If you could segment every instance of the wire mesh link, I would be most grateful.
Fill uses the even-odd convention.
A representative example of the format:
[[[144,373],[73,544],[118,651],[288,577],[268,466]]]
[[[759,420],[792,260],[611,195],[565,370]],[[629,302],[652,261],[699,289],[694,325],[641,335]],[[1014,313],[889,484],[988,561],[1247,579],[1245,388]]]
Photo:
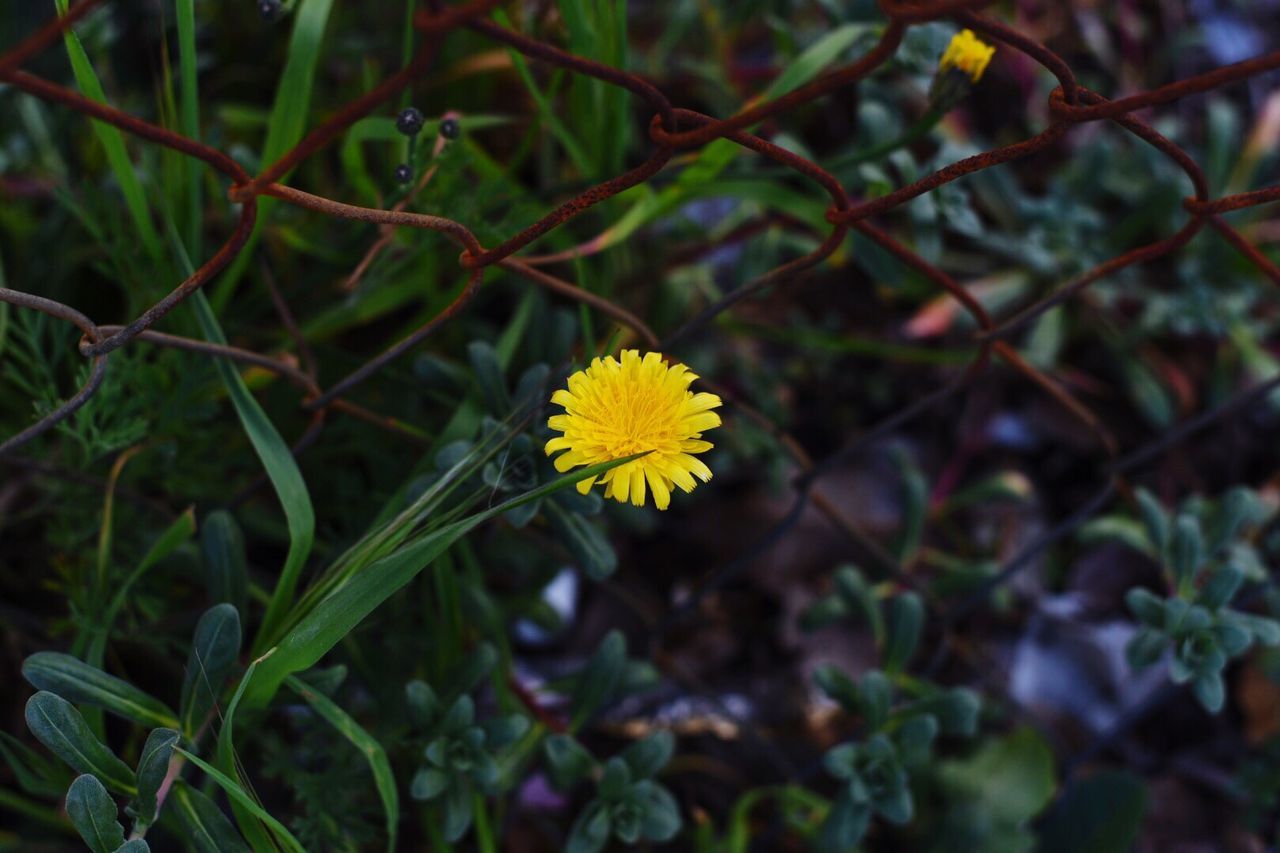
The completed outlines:
[[[78,349],[95,364],[86,385],[63,404],[0,445],[1,457],[46,432],[86,402],[100,388],[111,352],[133,341],[179,348],[270,369],[301,389],[303,407],[315,416],[297,448],[316,439],[328,410],[342,411],[391,430],[395,421],[344,399],[356,386],[462,313],[480,290],[486,269],[497,266],[559,295],[592,306],[632,331],[649,346],[665,350],[679,347],[731,306],[769,286],[791,284],[832,255],[854,229],[948,294],[973,318],[975,354],[967,366],[939,388],[917,398],[817,463],[781,429],[770,430],[799,466],[795,499],[787,514],[738,555],[704,575],[693,598],[663,621],[665,629],[696,610],[703,597],[722,586],[785,536],[812,502],[830,515],[837,513],[815,490],[818,480],[884,436],[969,387],[997,358],[1051,397],[1097,438],[1103,479],[1095,495],[1002,566],[985,585],[944,614],[948,631],[1054,541],[1069,534],[1108,503],[1130,471],[1198,431],[1253,403],[1280,384],[1280,375],[1240,392],[1215,409],[1196,416],[1124,457],[1102,419],[1054,378],[1025,360],[1005,339],[1035,318],[1117,271],[1175,253],[1207,226],[1215,230],[1265,277],[1280,285],[1280,268],[1223,218],[1224,213],[1280,201],[1280,186],[1210,199],[1203,171],[1189,154],[1137,117],[1135,112],[1280,68],[1280,50],[1112,101],[1080,86],[1066,60],[1032,38],[980,12],[993,0],[879,0],[888,22],[876,44],[859,59],[772,100],[753,103],[731,117],[716,118],[675,106],[658,87],[638,75],[575,55],[485,19],[497,0],[483,0],[417,12],[413,24],[423,41],[407,66],[341,108],[255,177],[225,153],[21,70],[20,66],[53,44],[101,0],[84,0],[0,56],[0,81],[206,163],[229,179],[228,201],[241,205],[235,229],[218,250],[166,296],[126,325],[98,325],[70,306],[16,290],[0,289],[0,300],[72,323],[84,333]],[[654,111],[647,130],[653,148],[638,167],[587,188],[495,246],[487,249],[464,223],[439,216],[363,207],[309,193],[280,183],[288,173],[429,70],[442,40],[462,27],[510,47],[533,60],[622,87]],[[1154,148],[1185,172],[1194,194],[1183,203],[1189,220],[1175,233],[1105,261],[1003,318],[993,318],[961,284],[873,223],[872,219],[966,175],[1043,153],[1079,124],[1108,120]],[[270,356],[159,333],[150,327],[233,262],[249,241],[262,195],[333,217],[438,232],[460,247],[459,266],[468,273],[466,286],[437,316],[327,389],[319,387],[313,364],[305,371]],[[728,140],[813,182],[832,199],[826,217],[831,226],[816,249],[744,284],[701,310],[663,340],[626,308],[543,270],[541,266],[595,251],[602,241],[592,240],[565,254],[517,256],[519,251],[603,201],[652,178],[679,152],[722,139]],[[910,26],[949,18],[1035,61],[1059,81],[1048,100],[1049,125],[1030,138],[965,158],[873,200],[855,198],[821,165],[749,132],[750,127],[855,84],[891,59]],[[285,309],[283,317],[304,353],[307,345]],[[753,419],[767,420],[742,400],[739,408]]]

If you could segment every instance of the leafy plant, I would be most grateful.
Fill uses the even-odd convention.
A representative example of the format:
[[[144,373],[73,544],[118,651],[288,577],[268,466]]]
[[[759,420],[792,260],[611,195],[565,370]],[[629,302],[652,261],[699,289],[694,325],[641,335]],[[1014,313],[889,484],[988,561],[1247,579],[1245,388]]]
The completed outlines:
[[[1192,496],[1174,514],[1165,510],[1151,493],[1140,489],[1134,492],[1142,522],[1115,516],[1099,519],[1086,531],[1087,535],[1119,540],[1139,548],[1160,563],[1170,590],[1164,597],[1140,586],[1129,590],[1124,600],[1142,626],[1126,646],[1127,661],[1136,669],[1152,665],[1169,653],[1169,678],[1176,684],[1190,683],[1199,702],[1210,712],[1220,712],[1226,700],[1222,674],[1230,660],[1243,655],[1254,642],[1269,646],[1280,645],[1280,620],[1235,610],[1230,605],[1239,597],[1247,581],[1266,581],[1267,574],[1249,535],[1261,520],[1262,504],[1248,489],[1234,489],[1213,503]]]

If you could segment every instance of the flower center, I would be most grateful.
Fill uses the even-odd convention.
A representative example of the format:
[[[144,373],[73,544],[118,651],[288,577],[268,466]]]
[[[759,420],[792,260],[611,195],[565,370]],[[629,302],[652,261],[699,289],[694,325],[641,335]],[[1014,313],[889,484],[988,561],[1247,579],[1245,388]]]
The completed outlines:
[[[678,402],[670,400],[657,389],[646,387],[623,386],[614,388],[612,403],[600,425],[602,443],[612,459],[639,453],[662,449],[667,445],[678,441]]]

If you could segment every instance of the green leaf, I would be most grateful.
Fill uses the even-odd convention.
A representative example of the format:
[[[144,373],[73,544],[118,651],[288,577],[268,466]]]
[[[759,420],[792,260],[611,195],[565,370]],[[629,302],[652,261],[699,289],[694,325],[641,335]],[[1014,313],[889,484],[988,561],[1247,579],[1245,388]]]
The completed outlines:
[[[598,800],[593,800],[580,814],[571,828],[565,849],[567,853],[598,853],[608,842],[612,829],[608,808]]]
[[[1189,514],[1183,513],[1176,520],[1169,550],[1169,565],[1176,583],[1181,588],[1193,580],[1203,558],[1203,550],[1200,526],[1195,517]]]
[[[413,725],[419,729],[426,729],[433,723],[440,710],[440,703],[434,691],[429,685],[422,681],[416,679],[407,683],[405,688],[406,698],[408,704]]]
[[[1138,631],[1128,643],[1125,650],[1126,659],[1130,667],[1134,669],[1142,669],[1156,662],[1163,655],[1168,643],[1168,637],[1162,632],[1153,628],[1143,628]]]
[[[118,807],[100,781],[92,775],[85,774],[76,778],[72,783],[66,797],[66,812],[72,823],[93,853],[111,853],[124,844],[124,830],[118,820]]]
[[[898,595],[888,601],[886,617],[886,640],[883,656],[883,668],[890,673],[899,672],[909,661],[919,643],[924,621],[924,609],[921,599],[916,593],[908,591]]]
[[[892,690],[889,680],[883,673],[877,670],[869,670],[858,682],[856,696],[857,710],[862,717],[867,730],[876,731],[887,722],[891,706]]]
[[[181,739],[178,730],[166,728],[157,728],[150,732],[141,752],[136,772],[138,794],[132,803],[139,822],[144,826],[154,823],[157,815],[157,793],[167,774],[173,749]]]
[[[632,456],[584,468],[469,517],[417,536],[386,556],[366,566],[350,580],[321,601],[283,638],[270,657],[265,658],[246,697],[248,707],[264,707],[286,676],[310,668],[369,614],[457,541],[480,524],[527,502],[541,498],[638,457]]]
[[[938,771],[943,784],[957,796],[955,807],[967,810],[980,810],[989,820],[1012,829],[1019,827],[1034,817],[1051,801],[1056,787],[1052,752],[1041,736],[1029,727],[1023,727],[1002,738],[990,741],[970,758],[942,763]]]
[[[631,770],[632,779],[647,779],[653,776],[668,763],[674,751],[675,741],[671,732],[664,729],[653,732],[648,736],[634,743],[624,750],[621,756]]]
[[[153,262],[158,262],[164,257],[163,244],[151,218],[145,191],[129,157],[122,132],[114,126],[97,120],[90,120],[94,131],[105,151],[109,166],[119,185],[125,200],[125,206],[135,227],[142,245]],[[90,60],[74,30],[69,28],[63,33],[64,41],[78,88],[88,99],[101,103],[107,103],[106,95]],[[68,0],[54,0],[59,16],[67,14]]]
[[[247,564],[244,539],[240,528],[231,514],[224,510],[218,510],[207,515],[202,527],[200,543],[206,574],[206,581],[210,597],[216,603],[228,602],[239,611],[244,612],[248,587]]]
[[[546,513],[558,540],[566,546],[583,572],[593,580],[602,580],[613,574],[617,567],[617,556],[609,541],[599,528],[583,515],[566,510],[554,501],[546,503]]]
[[[334,0],[298,0],[293,8],[294,23],[289,42],[284,69],[280,76],[268,122],[261,160],[265,167],[274,163],[302,138],[310,111],[313,83],[320,56],[324,34]],[[259,210],[257,221],[249,240],[229,269],[223,275],[217,296],[220,308],[230,297],[235,285],[255,255],[254,249],[278,201],[272,198],[263,197],[258,200]],[[282,183],[287,181],[287,175],[280,178]]]
[[[1105,516],[1091,521],[1084,525],[1078,535],[1083,544],[1088,545],[1104,542],[1118,542],[1142,553],[1151,553],[1151,546],[1146,528],[1136,520],[1120,516]]]
[[[496,749],[500,749],[513,743],[523,736],[530,728],[529,718],[515,714],[504,717],[492,718],[480,724],[486,735],[486,745]]]
[[[626,643],[622,634],[616,629],[608,633],[595,653],[577,677],[572,704],[574,711],[570,725],[570,730],[577,730],[596,710],[613,696],[620,681],[626,664]]]
[[[216,749],[216,758],[224,773],[241,778],[242,766],[235,753],[234,736],[238,709],[246,690],[263,658],[250,662],[222,716],[222,726],[218,734]],[[264,823],[236,799],[232,798],[229,802],[236,822],[254,850],[275,850],[277,846]]]
[[[603,799],[610,801],[620,799],[627,790],[632,781],[630,766],[619,756],[613,756],[606,763],[598,785],[599,796]]]
[[[807,631],[814,631],[834,624],[850,614],[849,608],[839,596],[830,595],[819,599],[807,607],[800,615],[799,623],[802,630]]]
[[[1126,771],[1104,770],[1072,783],[1040,825],[1038,853],[1070,853],[1087,850],[1091,853],[1126,853],[1131,850],[1140,830],[1146,803],[1146,788],[1140,777]]]
[[[922,714],[906,718],[894,734],[894,739],[901,755],[903,764],[912,766],[923,763],[928,759],[933,742],[937,735],[940,727],[937,719],[932,714]]]
[[[878,648],[885,642],[885,629],[879,601],[866,582],[861,572],[851,566],[844,566],[836,570],[835,583],[840,596],[850,610],[861,615],[864,622],[871,630]]]
[[[315,521],[314,511],[306,485],[290,449],[255,398],[251,394],[236,368],[225,359],[215,359],[214,363],[250,442],[263,465],[284,511],[290,538],[289,550],[258,634],[254,654],[259,654],[272,639],[293,601],[298,579],[313,545]],[[187,301],[192,305],[205,337],[213,343],[226,344],[226,339],[204,294],[198,291]],[[328,4],[333,0],[305,0],[305,9]]]
[[[1192,682],[1192,690],[1197,699],[1208,712],[1215,714],[1222,710],[1225,700],[1225,693],[1224,684],[1221,673],[1217,671],[1198,673]]]
[[[909,823],[914,815],[914,803],[909,788],[904,785],[875,800],[874,805],[874,810],[891,823],[898,825],[903,825]]]
[[[1248,520],[1253,507],[1253,498],[1249,488],[1237,487],[1231,490],[1220,500],[1214,518],[1213,533],[1206,552],[1212,555],[1231,544]]]
[[[851,713],[859,713],[859,704],[861,700],[857,684],[844,672],[837,666],[833,664],[822,664],[815,668],[812,677],[815,684],[829,697],[837,702],[847,711]]]
[[[633,791],[642,802],[644,812],[640,828],[640,837],[648,841],[663,843],[670,840],[679,832],[682,823],[678,806],[674,798],[666,788],[650,780],[643,780],[634,786]]]
[[[894,549],[898,562],[905,564],[913,559],[922,539],[928,506],[928,482],[907,451],[900,447],[894,449],[892,454],[902,485],[902,525]]]
[[[389,852],[395,850],[397,836],[399,815],[398,790],[396,786],[394,775],[385,751],[381,744],[333,701],[311,689],[297,678],[291,676],[284,682],[297,693],[324,719],[332,725],[354,746],[358,749],[368,762],[385,813]]]
[[[1157,555],[1164,555],[1169,542],[1169,524],[1168,517],[1160,503],[1151,492],[1143,488],[1137,488],[1134,493],[1147,534],[1149,540],[1154,547]]]
[[[197,624],[190,655],[187,662],[181,697],[181,728],[189,737],[193,736],[214,704],[239,655],[242,640],[239,614],[231,603],[221,603],[207,610]]]
[[[199,791],[178,780],[175,784],[168,799],[172,806],[172,810],[185,830],[184,837],[199,853],[253,853],[231,822],[212,800]]]
[[[143,839],[133,839],[127,841],[122,845],[116,849],[113,853],[150,853],[150,848],[147,842]]]
[[[1221,622],[1212,629],[1224,653],[1230,658],[1240,655],[1248,648],[1253,638],[1249,631],[1238,625],[1227,622]]]
[[[1150,627],[1158,627],[1164,625],[1165,615],[1165,599],[1154,594],[1145,588],[1137,587],[1130,589],[1125,596],[1126,603],[1132,613],[1144,624]]]
[[[591,754],[576,740],[569,734],[553,734],[543,742],[543,751],[548,767],[549,776],[553,786],[560,790],[567,791],[588,775],[595,766],[595,761]]]
[[[981,700],[978,694],[969,688],[959,687],[943,691],[913,703],[910,707],[910,711],[926,713],[936,718],[941,731],[946,734],[970,737],[976,733],[981,706]]]
[[[846,851],[853,850],[865,834],[870,821],[871,811],[869,804],[856,802],[851,794],[849,786],[844,785],[832,803],[830,810],[822,826],[818,848],[825,851]]]
[[[450,782],[450,777],[443,771],[433,767],[425,766],[418,770],[412,781],[410,791],[412,797],[417,800],[429,800],[434,798],[444,791]]]
[[[9,766],[20,787],[24,792],[43,799],[54,799],[62,795],[70,784],[72,777],[63,764],[36,752],[7,732],[0,731],[0,755]]]
[[[195,755],[179,747],[175,747],[175,751],[184,756],[190,762],[204,772],[236,802],[268,826],[277,840],[296,853],[305,853],[304,849],[283,824],[263,809],[238,783]]]
[[[466,832],[473,820],[473,808],[468,785],[456,779],[455,783],[446,789],[442,805],[444,814],[443,818],[442,835],[447,842],[453,843],[459,840]]]
[[[69,655],[53,652],[37,652],[24,661],[22,671],[24,678],[38,689],[57,694],[68,701],[100,707],[109,712],[144,726],[173,726],[177,724],[177,716],[162,703],[125,681],[108,674]]]
[[[482,400],[490,413],[498,418],[506,417],[511,411],[511,401],[502,368],[492,345],[485,341],[473,341],[467,347],[468,356]]]
[[[55,694],[42,691],[33,695],[26,705],[25,715],[27,724],[34,736],[52,752],[79,773],[93,775],[117,792],[133,795],[136,791],[134,772],[93,735],[83,717],[73,705]]]
[[[847,780],[854,776],[856,772],[859,752],[857,744],[853,743],[843,743],[828,750],[823,756],[823,765],[827,772],[836,779]]]
[[[1215,611],[1230,603],[1242,585],[1245,579],[1243,570],[1233,564],[1229,563],[1218,568],[1200,590],[1197,599],[1198,603],[1209,610]]]
[[[1220,618],[1225,618],[1234,624],[1250,632],[1260,644],[1267,646],[1275,646],[1280,645],[1280,621],[1266,617],[1230,611],[1229,614],[1221,614]]]

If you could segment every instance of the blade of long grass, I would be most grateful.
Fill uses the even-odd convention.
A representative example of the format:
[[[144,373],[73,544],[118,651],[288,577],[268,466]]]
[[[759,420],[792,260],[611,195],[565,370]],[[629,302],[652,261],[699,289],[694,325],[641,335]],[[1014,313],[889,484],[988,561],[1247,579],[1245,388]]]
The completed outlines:
[[[115,127],[95,120],[90,120],[95,133],[105,150],[109,165],[123,194],[127,210],[137,229],[142,245],[153,261],[160,263],[164,257],[163,243],[150,215],[145,191],[129,157],[122,132]],[[86,52],[78,37],[71,28],[64,32],[64,41],[77,85],[86,97],[102,103],[107,103],[105,92]],[[70,0],[54,0],[57,13],[61,16],[66,14]]]
[[[535,103],[541,119],[564,148],[581,175],[590,176],[596,173],[592,160],[586,153],[578,139],[560,119],[553,107],[536,83],[525,57],[513,48],[507,48],[507,52],[515,69]],[[495,10],[493,18],[505,27],[512,28],[511,20],[500,10]]]
[[[315,524],[314,511],[306,485],[290,449],[245,384],[239,373],[229,361],[218,359],[215,364],[246,432],[267,473],[284,510],[290,537],[290,543],[284,566],[278,579],[259,632],[259,637],[270,636],[275,624],[284,618],[293,601],[299,577],[313,544]],[[226,343],[225,338],[208,302],[200,292],[196,292],[191,300],[205,337],[215,343]]]
[[[358,749],[368,762],[384,809],[388,838],[388,851],[395,851],[398,830],[399,810],[398,791],[393,773],[385,751],[381,744],[338,705],[293,675],[284,680],[288,687],[297,693],[324,719],[332,725]]]
[[[286,58],[270,116],[261,161],[264,166],[271,165],[302,138],[310,108],[313,83],[324,35],[334,0],[298,0],[293,12],[294,22]],[[252,235],[236,259],[222,276],[213,298],[213,305],[221,312],[251,260],[262,229],[277,204],[276,198],[260,197],[258,215]]]
[[[192,140],[199,140],[200,135],[194,0],[176,0],[178,47],[181,91],[179,104],[182,133]],[[190,157],[184,159],[187,209],[186,214],[185,244],[189,256],[195,258],[201,257],[202,217],[201,183],[200,179],[202,164]]]
[[[427,567],[445,550],[480,524],[524,504],[541,498],[634,459],[637,455],[587,467],[516,497],[499,505],[421,535],[389,555],[365,567],[336,591],[318,603],[273,649],[269,657],[264,657],[246,696],[247,707],[264,707],[286,677],[311,667],[348,634],[370,613]]]
[[[249,664],[223,715],[216,745],[216,760],[223,773],[229,777],[242,778],[234,745],[234,728],[237,711],[245,691],[262,659],[261,657]],[[277,846],[270,833],[258,821],[263,819],[260,805],[257,811],[233,797],[230,802],[237,825],[255,851],[276,851]]]
[[[306,853],[305,849],[289,831],[286,827],[259,805],[239,784],[213,766],[191,753],[180,747],[174,747],[174,752],[184,756],[187,760],[207,774],[214,782],[226,792],[233,802],[237,803],[267,825],[286,848],[297,853]],[[255,850],[262,849],[249,838]]]
[[[278,579],[254,647],[274,629],[274,625],[284,620],[293,603],[299,577],[314,543],[315,519],[313,506],[304,480],[290,449],[255,398],[232,363],[224,359],[214,359],[214,363],[245,431],[266,472],[285,514],[290,543],[284,566]],[[203,291],[196,291],[188,301],[207,340],[225,345],[227,340]],[[174,238],[174,249],[189,275],[193,269],[189,258],[178,240],[169,219],[170,233]]]

